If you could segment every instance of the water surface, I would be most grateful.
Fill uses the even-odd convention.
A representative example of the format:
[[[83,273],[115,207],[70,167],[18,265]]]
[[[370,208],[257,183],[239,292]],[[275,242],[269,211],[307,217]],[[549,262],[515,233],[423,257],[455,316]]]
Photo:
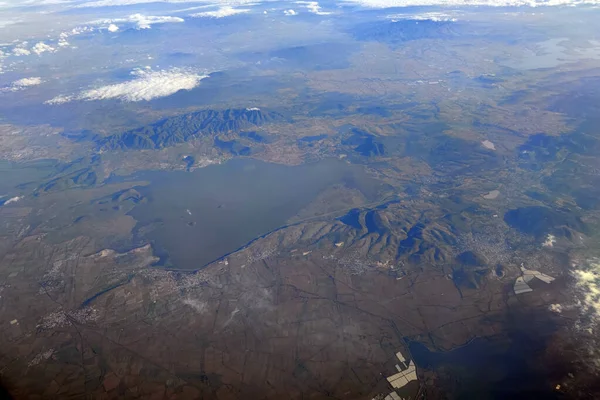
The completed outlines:
[[[33,184],[38,183],[43,179],[48,177],[54,172],[58,162],[51,160],[41,160],[29,162],[14,162],[0,159],[0,196],[10,197],[22,194],[20,186],[24,186],[29,183]]]
[[[254,239],[285,225],[287,221],[305,207],[323,191],[336,183],[360,190],[369,202],[377,199],[384,185],[367,175],[361,167],[333,159],[297,166],[287,166],[267,163],[250,159],[234,159],[224,164],[212,166],[191,172],[153,171],[140,173],[136,178],[152,182],[147,186],[137,188],[149,200],[135,207],[130,213],[138,222],[137,231],[140,236],[152,242],[165,267],[191,270],[199,268],[238,249]]]
[[[496,400],[507,399],[560,399],[560,394],[553,389],[556,382],[552,379],[553,371],[549,371],[543,366],[538,367],[532,360],[545,346],[543,340],[538,343],[533,342],[528,338],[520,335],[510,340],[495,338],[489,339],[477,338],[466,345],[447,352],[433,352],[419,342],[409,342],[409,349],[418,367],[443,373],[444,378],[438,383],[449,392],[448,398],[469,400],[474,399]],[[558,377],[562,371],[558,371]]]

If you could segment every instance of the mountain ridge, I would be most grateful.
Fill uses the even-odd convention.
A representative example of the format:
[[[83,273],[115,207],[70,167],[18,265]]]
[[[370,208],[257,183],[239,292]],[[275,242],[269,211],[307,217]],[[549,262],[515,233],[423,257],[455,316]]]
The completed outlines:
[[[218,134],[241,130],[258,126],[271,122],[284,121],[285,117],[280,113],[263,111],[257,108],[245,108],[247,109],[204,110],[172,117],[168,117],[154,123],[96,140],[98,150],[128,150],[159,149],[186,142],[193,138],[208,135]]]

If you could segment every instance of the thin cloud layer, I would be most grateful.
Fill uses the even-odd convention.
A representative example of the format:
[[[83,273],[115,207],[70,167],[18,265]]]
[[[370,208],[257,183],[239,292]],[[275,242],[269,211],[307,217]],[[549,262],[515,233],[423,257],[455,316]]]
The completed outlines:
[[[226,7],[222,7],[215,11],[210,11],[192,14],[189,16],[194,17],[202,17],[217,18],[221,18],[235,15],[249,12],[252,10],[248,9],[235,8],[228,6],[224,6]]]
[[[207,78],[207,75],[201,75],[195,72],[177,69],[157,71],[136,69],[132,73],[135,79],[125,82],[86,90],[76,95],[64,96],[58,96],[46,102],[46,104],[60,104],[73,101],[88,101],[116,99],[127,102],[149,101],[156,98],[169,96],[181,90],[190,90],[198,86],[201,80]]]
[[[386,16],[393,21],[404,20],[410,20],[423,21],[427,20],[437,22],[456,22],[457,20],[455,13],[433,12],[425,12],[427,13],[411,14],[398,14]]]
[[[365,7],[380,8],[423,6],[476,6],[515,7],[526,6],[532,7],[547,6],[566,6],[589,5],[600,5],[600,0],[339,0],[340,4],[357,4]],[[0,2],[0,9],[5,8],[40,6],[63,6],[63,8],[93,8],[108,7],[131,6],[158,3],[165,4],[202,3],[211,5],[230,6],[238,6],[250,3],[257,3],[257,0],[219,0],[215,1],[207,0],[90,0],[6,0]],[[318,14],[322,12],[319,7],[314,11],[308,10],[313,13]],[[307,1],[305,3],[317,3]]]
[[[90,8],[105,7],[124,6],[144,4],[153,3],[175,3],[194,2],[194,0],[189,1],[167,0],[98,0],[96,1],[91,1],[82,3],[75,6],[78,8]]]
[[[78,4],[74,7],[81,8],[104,7],[126,6],[155,3],[179,4],[180,3],[201,3],[233,6],[256,2],[255,0],[228,0],[211,2],[210,0],[97,0]]]
[[[17,24],[18,23],[22,21],[17,19],[16,19],[14,20],[0,20],[0,29],[2,29],[11,25]]]
[[[525,7],[556,6],[600,5],[600,0],[343,0],[342,2],[348,4],[356,4],[364,7],[375,8],[413,7],[418,6],[437,6],[448,7],[471,6],[509,7]]]
[[[162,4],[188,4],[201,3],[214,6],[237,6],[249,3],[256,3],[256,0],[219,0],[215,1],[209,0],[0,0],[0,9],[28,8],[31,7],[50,7],[54,10],[73,8],[93,8],[130,6],[161,3]]]

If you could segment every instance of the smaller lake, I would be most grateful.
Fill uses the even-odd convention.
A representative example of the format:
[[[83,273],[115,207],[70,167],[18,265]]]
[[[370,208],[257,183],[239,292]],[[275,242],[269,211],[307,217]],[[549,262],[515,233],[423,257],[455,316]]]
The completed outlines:
[[[367,175],[362,167],[333,159],[297,166],[278,165],[251,159],[233,159],[224,164],[211,166],[191,172],[175,171],[149,171],[138,174],[135,178],[151,182],[148,186],[137,188],[149,201],[138,205],[129,213],[138,221],[137,232],[145,239],[151,241],[164,267],[191,270],[200,268],[242,247],[254,239],[285,225],[287,221],[309,204],[324,190],[336,184],[360,190],[368,201],[375,201],[387,186]]]
[[[409,348],[416,365],[421,368],[441,372],[445,378],[440,383],[440,387],[446,388],[449,398],[470,400],[471,399],[558,399],[560,394],[553,390],[556,383],[551,377],[552,373],[537,365],[534,358],[544,346],[544,340],[534,346],[527,338],[519,337],[512,340],[504,339],[475,339],[466,345],[447,352],[437,352],[431,351],[423,344],[416,342],[409,342]]]

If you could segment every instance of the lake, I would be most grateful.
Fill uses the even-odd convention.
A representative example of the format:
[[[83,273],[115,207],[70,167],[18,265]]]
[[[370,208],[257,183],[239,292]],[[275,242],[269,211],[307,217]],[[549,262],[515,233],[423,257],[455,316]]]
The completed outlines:
[[[148,171],[136,175],[136,179],[150,181],[149,185],[137,188],[149,201],[138,204],[130,213],[138,222],[136,229],[141,238],[151,241],[162,265],[167,268],[191,270],[200,268],[242,247],[254,239],[281,227],[326,189],[336,184],[360,190],[368,201],[375,201],[386,186],[367,175],[362,167],[335,159],[330,159],[298,166],[288,166],[268,163],[250,159],[233,159],[223,164],[211,166],[190,172],[176,171]]]
[[[471,399],[558,399],[561,395],[553,389],[558,380],[553,379],[554,372],[559,378],[564,371],[550,371],[546,368],[535,363],[536,358],[546,345],[543,339],[536,344],[522,334],[508,340],[508,338],[477,338],[464,346],[445,352],[430,351],[425,345],[414,341],[409,343],[409,349],[417,367],[440,372],[443,377],[438,381],[438,385],[446,390],[449,398],[470,400]]]

